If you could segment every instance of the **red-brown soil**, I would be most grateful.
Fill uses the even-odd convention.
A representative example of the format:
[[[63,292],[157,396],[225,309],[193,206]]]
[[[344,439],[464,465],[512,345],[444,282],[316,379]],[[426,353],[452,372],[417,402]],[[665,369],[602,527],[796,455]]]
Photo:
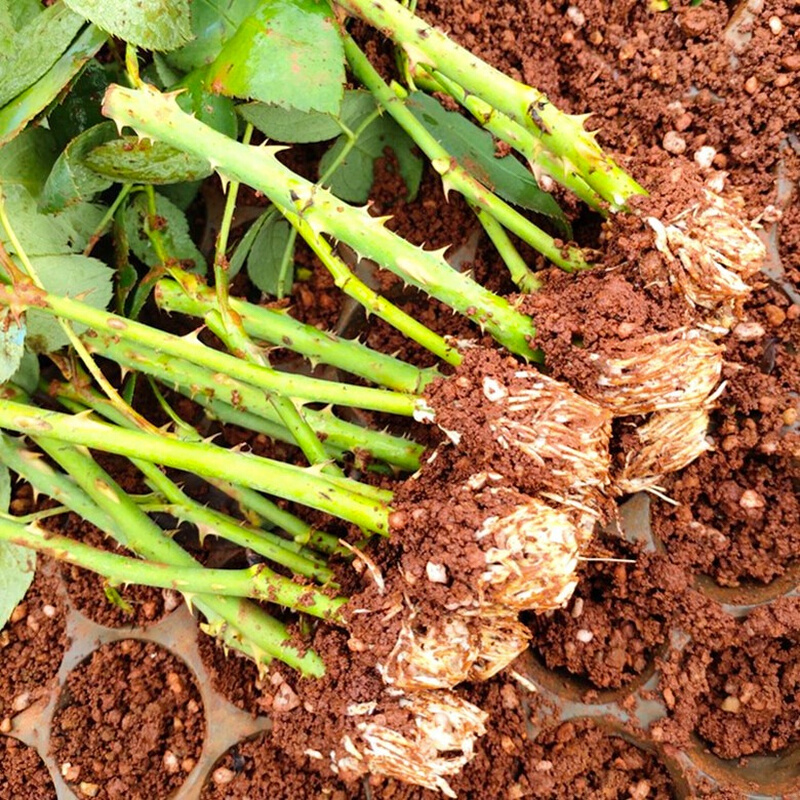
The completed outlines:
[[[60,695],[53,722],[51,746],[54,757],[66,781],[77,788],[82,784],[91,784],[96,798],[143,800],[154,796],[165,797],[182,783],[199,759],[205,728],[205,722],[198,689],[190,672],[178,658],[155,644],[128,639],[100,647],[69,675]]]

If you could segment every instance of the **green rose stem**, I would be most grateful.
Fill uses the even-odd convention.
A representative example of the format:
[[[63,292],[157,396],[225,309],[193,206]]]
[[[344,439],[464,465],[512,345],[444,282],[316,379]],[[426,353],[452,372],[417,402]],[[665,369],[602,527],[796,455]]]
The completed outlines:
[[[145,561],[101,550],[44,529],[36,521],[25,525],[0,516],[0,540],[29,548],[56,559],[101,575],[114,585],[137,584],[169,589],[191,594],[215,594],[224,596],[243,597],[270,602],[334,622],[341,622],[337,610],[348,601],[344,598],[332,598],[309,586],[304,586],[277,574],[262,565],[235,570],[205,568],[200,566],[188,567]]]
[[[221,479],[208,479],[210,483],[239,504],[241,510],[251,525],[260,528],[265,521],[292,536],[292,542],[281,539],[277,542],[282,547],[296,553],[302,553],[307,559],[316,560],[306,545],[319,552],[350,557],[350,552],[340,544],[336,537],[314,528],[254,490]],[[87,406],[116,424],[131,428],[130,422],[119,414],[112,404],[94,390],[79,381],[74,380],[68,383],[50,386],[50,392],[61,402],[74,411],[78,405],[83,411]],[[134,462],[145,475],[153,488],[166,487],[168,478],[154,465],[139,459]],[[201,435],[191,426],[184,424],[181,428],[181,438],[196,442],[203,442]],[[179,496],[176,502],[184,502]],[[172,485],[167,490],[172,492]]]
[[[197,562],[158,527],[91,457],[86,451],[43,439],[37,441],[67,471],[70,478],[59,476],[42,458],[22,449],[16,441],[0,434],[4,461],[38,491],[48,495],[54,490],[58,500],[138,555],[156,562],[186,567],[197,567]],[[325,670],[322,660],[312,651],[301,652],[294,646],[288,629],[258,606],[243,599],[208,595],[187,595],[186,599],[197,607],[209,622],[208,627],[229,646],[241,651],[260,665],[274,657],[310,676],[320,677]],[[6,385],[3,394],[7,396],[13,392]],[[5,460],[15,454],[19,456],[18,461]]]
[[[74,447],[35,436],[34,440],[66,471],[73,476],[90,497],[116,521],[116,530],[124,530],[129,549],[146,559],[178,566],[195,567],[197,562],[159,528],[90,456]],[[291,642],[292,638],[286,627],[255,605],[244,600],[211,595],[185,596],[206,616],[213,631],[223,634],[225,642],[236,642],[247,647],[256,662],[261,662],[264,653],[277,658],[307,674],[318,675],[324,674],[324,664],[314,652],[301,654]],[[231,629],[229,636],[225,636],[227,628]]]
[[[437,70],[472,94],[477,96],[525,128],[541,135],[542,144],[557,158],[563,160],[565,171],[574,171],[616,211],[621,210],[631,196],[646,192],[603,151],[595,140],[595,134],[584,129],[583,124],[588,115],[567,115],[557,109],[541,91],[520,83],[484,62],[394,0],[336,0],[336,5],[378,29],[404,50],[413,71],[418,65]]]
[[[386,267],[406,281],[458,311],[486,330],[511,351],[529,358],[538,358],[527,341],[536,333],[532,321],[517,311],[505,300],[488,291],[467,276],[451,268],[440,252],[425,251],[412,245],[384,227],[384,220],[370,216],[367,210],[350,206],[327,191],[299,177],[276,160],[274,147],[255,148],[235,142],[181,111],[174,96],[161,94],[150,86],[136,91],[112,84],[106,92],[102,112],[121,126],[131,126],[142,135],[158,139],[182,150],[207,159],[225,176],[248,184],[264,194],[286,214],[294,214],[317,235],[324,233],[351,246],[358,254]],[[291,397],[297,393],[285,391]]]
[[[243,326],[241,318],[230,310],[226,252],[229,233],[240,183],[233,180],[229,186],[221,225],[216,244],[214,263],[214,274],[217,299],[217,308],[206,316],[206,323],[233,355],[253,364],[270,367],[266,353],[251,341]],[[330,461],[323,445],[306,420],[300,407],[290,398],[273,393],[267,398],[279,416],[281,421],[311,465],[321,464],[323,473],[342,475],[341,470]],[[254,127],[247,123],[242,143],[248,144]]]
[[[275,534],[243,524],[239,521],[208,508],[190,498],[166,475],[154,464],[132,457],[131,462],[142,471],[149,485],[169,502],[167,506],[162,505],[162,509],[179,519],[191,522],[197,526],[203,539],[205,535],[213,534],[253,551],[275,563],[287,567],[297,574],[317,580],[321,583],[329,582],[334,576],[320,557],[305,551],[302,547]],[[51,452],[53,444],[44,439],[39,445],[53,457],[57,459],[57,453]]]
[[[114,337],[98,336],[84,338],[90,352],[110,359],[126,368],[150,375],[229,420],[232,416],[225,407],[259,417],[269,424],[252,428],[291,444],[293,438],[285,428],[275,426],[279,419],[277,413],[268,401],[262,390],[219,373],[213,373],[187,361],[157,352],[149,348],[116,341]],[[306,409],[305,416],[326,444],[330,444],[334,454],[349,451],[366,453],[371,457],[407,471],[417,471],[423,447],[411,441],[379,431],[375,431],[338,419],[330,411]]]
[[[587,269],[590,265],[585,261],[579,248],[573,247],[564,247],[506,203],[469,174],[446,150],[415,116],[405,103],[405,98],[386,84],[351,37],[344,36],[345,53],[352,73],[372,94],[430,160],[434,168],[441,177],[446,193],[451,189],[458,191],[474,206],[487,212],[506,228],[518,236],[559,267],[571,272]]]
[[[341,258],[333,252],[331,245],[303,216],[281,208],[283,214],[293,227],[304,239],[308,245],[333,277],[335,286],[362,305],[369,315],[371,313],[385,321],[406,336],[446,362],[457,367],[461,362],[461,356],[457,349],[444,338],[433,332],[427,327],[371,289],[352,272]],[[404,276],[405,280],[414,283],[408,277]]]
[[[339,420],[328,411],[315,412],[329,419],[325,426],[329,432],[325,443],[330,449],[331,454],[344,461],[346,453],[354,453],[356,465],[363,469],[373,468],[384,472],[396,470],[415,473],[421,466],[420,458],[425,449],[413,441]],[[270,431],[283,437],[280,441],[288,441],[288,435],[275,430],[275,426],[256,415],[203,395],[192,395],[186,387],[178,386],[177,390],[208,410],[211,414],[222,422],[270,435]],[[391,470],[379,470],[382,464],[388,465]],[[339,427],[346,427],[346,431],[339,433]],[[353,433],[353,427],[361,433]]]
[[[306,469],[241,452],[226,450],[209,443],[197,444],[117,427],[78,416],[32,408],[6,399],[0,399],[0,427],[34,436],[45,436],[52,439],[193,472],[198,475],[214,477],[236,482],[330,514],[375,533],[388,534],[390,509],[385,497],[391,493],[378,491],[372,498],[360,493],[368,488],[355,481],[320,474],[316,468]]]
[[[52,315],[84,324],[93,331],[113,335],[132,343],[141,344],[173,357],[186,359],[213,371],[236,378],[264,390],[307,401],[335,404],[410,416],[419,408],[421,402],[418,398],[402,393],[368,387],[362,387],[284,373],[261,366],[247,363],[230,355],[213,350],[191,337],[179,337],[108,312],[95,309],[76,300],[47,293],[30,284],[0,285],[0,306],[8,306],[18,314],[32,307]]]
[[[500,140],[504,141],[527,159],[534,174],[543,172],[572,192],[588,205],[602,214],[606,214],[606,205],[601,197],[574,171],[566,169],[564,161],[551,155],[543,146],[541,130],[526,129],[474,95],[467,93],[463,88],[436,70],[429,71],[421,65],[410,77],[413,84],[428,91],[448,94],[472,114],[484,128]]]
[[[291,398],[272,393],[266,398],[284,426],[289,432],[292,440],[304,454],[310,465],[320,464],[321,471],[328,474],[342,475],[340,468],[330,461],[322,443],[300,410]],[[223,342],[231,354],[248,362],[265,367],[270,366],[264,354],[252,343],[242,327],[240,320],[234,320],[232,315],[215,310],[206,315],[206,323],[211,331]]]
[[[511,279],[522,291],[530,293],[537,291],[542,288],[542,282],[524,261],[501,224],[486,210],[473,206],[477,216],[487,234],[507,266]]]
[[[313,364],[320,363],[327,364],[382,386],[399,391],[418,394],[433,380],[442,374],[434,368],[418,368],[395,357],[375,351],[357,341],[342,338],[337,335],[297,321],[287,314],[231,297],[229,301],[231,310],[241,318],[245,331],[256,339],[289,349],[308,358]],[[163,279],[155,286],[154,297],[159,307],[168,312],[178,312],[203,318],[215,308],[215,295],[213,290],[205,286],[199,276],[174,270],[171,275],[178,281]]]

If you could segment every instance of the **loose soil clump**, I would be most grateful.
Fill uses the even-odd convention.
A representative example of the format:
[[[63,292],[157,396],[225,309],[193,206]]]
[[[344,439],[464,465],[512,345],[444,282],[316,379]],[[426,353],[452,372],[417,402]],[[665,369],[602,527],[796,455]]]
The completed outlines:
[[[215,765],[200,795],[201,800],[293,800],[300,798],[310,800],[360,800],[365,796],[358,786],[347,786],[331,775],[326,779],[308,769],[308,756],[297,762],[284,752],[278,739],[269,733],[265,732],[230,749]]]
[[[551,670],[561,671],[589,683],[595,689],[620,689],[654,666],[655,656],[668,640],[670,630],[676,619],[678,598],[687,590],[688,580],[685,572],[660,555],[647,552],[612,535],[596,539],[598,561],[584,562],[579,571],[579,584],[567,607],[546,615],[530,616],[527,620],[533,634],[531,644],[534,653]],[[632,563],[613,563],[621,559]]]

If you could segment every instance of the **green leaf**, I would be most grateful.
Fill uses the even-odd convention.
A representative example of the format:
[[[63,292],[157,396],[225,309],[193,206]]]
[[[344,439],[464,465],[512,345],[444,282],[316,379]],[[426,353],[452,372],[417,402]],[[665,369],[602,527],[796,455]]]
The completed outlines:
[[[88,26],[46,74],[7,105],[0,110],[0,146],[15,137],[27,124],[52,102],[89,59],[100,49],[106,40],[106,34],[94,26]]]
[[[12,20],[8,5],[8,0],[0,0],[0,52],[6,51],[13,47],[13,40],[16,29]]]
[[[105,309],[111,300],[113,271],[98,259],[77,254],[32,257],[31,261],[46,290],[59,296],[80,297],[81,301],[99,309]],[[27,313],[28,332],[25,345],[35,353],[48,353],[57,350],[69,343],[69,339],[55,318],[41,311],[31,310]],[[85,330],[85,326],[73,323],[72,328],[79,333]]]
[[[511,155],[496,159],[493,136],[458,113],[445,110],[437,100],[421,92],[414,92],[407,98],[407,106],[417,118],[437,139],[454,159],[482,184],[508,202],[546,216],[553,220],[565,236],[570,236],[569,223],[552,195],[542,190],[529,170]]]
[[[40,14],[14,36],[12,47],[0,57],[0,106],[4,105],[47,73],[66,50],[84,24],[84,20],[58,2]]]
[[[342,130],[336,116],[316,111],[305,111],[257,102],[251,102],[237,107],[238,114],[269,138],[280,142],[293,143],[309,143],[329,140],[341,134]]]
[[[63,0],[73,11],[88,19],[104,31],[131,44],[150,50],[165,51],[174,50],[191,39],[189,0],[94,0]]]
[[[28,255],[54,255],[82,251],[102,218],[104,212],[101,207],[85,202],[74,205],[57,215],[46,215],[39,212],[35,200],[22,186],[10,185],[3,188],[6,199],[6,205],[11,224],[23,248]],[[4,231],[0,227],[0,237],[11,254],[15,252]]]
[[[207,177],[212,173],[211,165],[204,159],[195,157],[181,151],[165,143],[148,139],[139,140],[137,136],[127,136],[104,143],[95,148],[85,156],[84,163],[97,173],[115,181],[134,183],[166,184],[197,180]]]
[[[25,188],[32,196],[38,197],[56,159],[57,151],[53,135],[48,129],[38,127],[25,130],[17,137],[0,148],[0,184],[5,185],[15,184]]]
[[[56,212],[108,188],[114,183],[109,179],[101,176],[84,163],[85,156],[97,146],[118,137],[116,126],[113,122],[105,122],[86,130],[70,142],[58,158],[50,173],[39,201],[40,210],[47,212]]]
[[[236,138],[238,131],[238,119],[233,101],[229,98],[216,94],[211,93],[206,87],[207,70],[203,68],[192,72],[172,87],[172,90],[185,89],[182,93],[177,96],[177,102],[184,111],[194,114],[198,119],[221,133],[232,138]]]
[[[293,253],[289,254],[289,269],[285,275],[281,275],[283,261],[290,239],[291,227],[285,219],[276,214],[265,220],[254,240],[247,259],[247,272],[254,285],[262,291],[271,296],[285,296],[293,283]]]
[[[258,102],[239,105],[236,109],[243,118],[271,139],[281,142],[294,143],[309,143],[329,140],[343,133],[343,127],[352,130],[372,113],[377,110],[376,102],[369,92],[362,90],[346,90],[344,95],[339,113],[325,113],[313,110],[305,111],[294,109],[285,109],[280,106]]]
[[[423,163],[416,151],[414,143],[389,116],[378,116],[359,134],[356,143],[327,181],[330,190],[339,197],[350,202],[363,203],[368,199],[374,178],[374,161],[384,155],[387,147],[393,151],[397,161],[399,171],[407,187],[409,200],[416,196],[422,177]],[[326,173],[348,145],[349,139],[343,134],[324,155],[319,164],[320,177]],[[348,127],[352,130],[358,127],[369,114],[362,108],[362,119],[355,115],[347,120]]]
[[[16,372],[11,378],[12,382],[30,394],[36,391],[40,377],[39,360],[37,356],[29,350],[25,350],[18,368]]]
[[[188,72],[211,63],[220,52],[224,44],[236,31],[244,19],[256,11],[261,0],[193,0],[191,7],[191,28],[194,39],[177,50],[169,53],[166,58],[177,69]]]
[[[182,73],[174,70],[167,60],[166,56],[157,52],[153,54],[153,66],[161,88],[172,86],[178,82],[182,78]]]
[[[36,566],[36,552],[30,549],[0,541],[0,630],[5,626],[15,608],[24,597],[33,579]],[[11,482],[9,470],[0,464],[0,510],[7,512],[11,496]]]
[[[268,0],[242,22],[234,36],[227,42],[211,66],[208,81],[212,91],[231,96],[256,99],[288,108],[338,113],[342,99],[345,79],[343,46],[336,23],[329,6],[316,0]]]
[[[252,248],[254,242],[259,232],[264,224],[271,216],[277,215],[276,209],[272,208],[265,213],[261,215],[253,222],[237,245],[228,265],[228,276],[230,280],[239,273],[247,258]]]
[[[16,317],[9,308],[2,308],[0,312],[0,385],[6,382],[17,372],[23,357],[26,332],[25,319]]]
[[[184,213],[171,202],[160,194],[156,194],[155,202],[159,233],[169,258],[186,263],[186,268],[204,274],[207,268],[205,259],[195,245],[190,235],[188,222]],[[146,232],[145,226],[149,216],[147,199],[144,193],[139,193],[125,209],[122,218],[132,253],[150,268],[162,265]]]
[[[40,0],[7,0],[12,23],[15,29],[19,30],[29,23],[33,21],[43,10]]]
[[[122,79],[115,64],[103,66],[93,59],[87,65],[70,90],[48,113],[49,126],[62,149],[78,135],[92,127],[106,121],[101,112],[101,103],[106,89],[113,81]]]

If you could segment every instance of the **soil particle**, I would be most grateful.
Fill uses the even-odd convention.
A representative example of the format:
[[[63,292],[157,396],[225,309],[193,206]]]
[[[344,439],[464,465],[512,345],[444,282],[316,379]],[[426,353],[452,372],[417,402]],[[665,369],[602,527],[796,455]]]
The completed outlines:
[[[63,595],[59,590],[57,577],[53,573],[52,564],[40,558],[35,577],[23,600],[12,613],[11,619],[0,632],[0,660],[2,664],[0,671],[0,720],[9,717],[33,704],[47,691],[58,670],[61,658],[67,646],[66,629],[66,611]]]
[[[77,789],[82,782],[97,786],[97,800],[148,800],[153,797],[166,797],[181,784],[199,759],[205,727],[200,695],[193,677],[185,665],[167,651],[155,644],[129,639],[101,647],[67,677],[53,721],[51,745],[53,755],[67,782]]]
[[[53,783],[42,759],[34,749],[11,737],[0,736],[0,800],[19,800],[24,797],[30,797],[39,800],[56,800],[57,795]]]
[[[357,785],[346,786],[331,775],[326,779],[308,768],[308,763],[311,759],[307,756],[298,761],[292,759],[281,747],[281,740],[267,732],[234,746],[216,763],[200,795],[201,800],[297,800],[358,800],[364,796]]]

